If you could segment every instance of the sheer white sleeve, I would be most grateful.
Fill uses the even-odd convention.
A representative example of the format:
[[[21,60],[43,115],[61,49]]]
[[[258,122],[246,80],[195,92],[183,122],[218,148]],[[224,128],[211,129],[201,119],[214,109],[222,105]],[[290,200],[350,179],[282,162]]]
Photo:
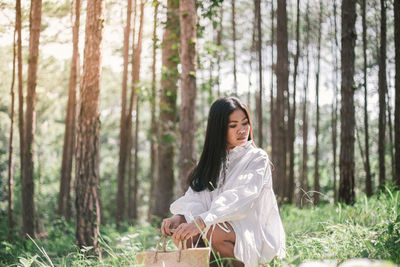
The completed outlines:
[[[271,177],[269,167],[269,160],[266,153],[257,153],[257,156],[252,159],[248,165],[248,166],[238,173],[235,179],[230,179],[227,183],[223,192],[220,194],[212,201],[210,209],[200,214],[207,227],[213,224],[220,223],[226,221],[232,221],[244,219],[248,212],[253,206],[264,186]]]
[[[171,204],[170,209],[172,214],[179,214],[184,215],[187,222],[190,222],[193,217],[197,216],[206,211],[208,207],[207,202],[210,202],[209,190],[207,189],[200,192],[194,192],[190,186],[185,195],[179,198]]]

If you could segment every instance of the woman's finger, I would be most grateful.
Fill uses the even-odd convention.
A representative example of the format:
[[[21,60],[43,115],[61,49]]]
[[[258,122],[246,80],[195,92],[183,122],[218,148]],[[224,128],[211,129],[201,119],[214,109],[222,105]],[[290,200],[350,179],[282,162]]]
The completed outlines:
[[[168,236],[171,236],[172,235],[171,228],[171,223],[168,221],[166,224],[166,232]]]
[[[170,223],[168,219],[167,219],[163,221],[161,229],[164,236],[166,237],[170,235],[171,235],[169,231],[170,227]]]
[[[166,237],[165,226],[165,221],[163,221],[161,227],[161,229],[162,235]]]
[[[178,239],[179,240],[185,228],[183,224],[182,224],[178,226],[175,231],[173,235],[174,239]]]
[[[170,230],[170,224],[168,221],[166,222],[164,228],[165,226],[165,230],[166,236],[170,236],[171,235]]]
[[[185,240],[189,239],[191,236],[194,236],[199,233],[195,230],[197,229],[189,228],[186,235],[185,236]]]
[[[188,230],[187,232],[185,232],[182,236],[181,240],[188,240],[190,238],[191,234],[190,230],[189,232]]]

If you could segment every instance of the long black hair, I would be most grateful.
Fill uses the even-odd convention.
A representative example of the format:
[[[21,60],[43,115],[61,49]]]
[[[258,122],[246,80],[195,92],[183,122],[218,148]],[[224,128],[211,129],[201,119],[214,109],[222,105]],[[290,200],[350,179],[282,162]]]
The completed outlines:
[[[242,110],[245,114],[250,126],[250,130],[248,140],[253,140],[251,120],[247,106],[241,102],[237,97],[225,97],[217,100],[212,105],[209,112],[205,139],[202,153],[198,163],[189,174],[190,187],[195,191],[199,192],[207,188],[211,191],[217,187],[217,181],[222,163],[225,161],[227,152],[227,136],[229,117],[234,111],[238,109]]]

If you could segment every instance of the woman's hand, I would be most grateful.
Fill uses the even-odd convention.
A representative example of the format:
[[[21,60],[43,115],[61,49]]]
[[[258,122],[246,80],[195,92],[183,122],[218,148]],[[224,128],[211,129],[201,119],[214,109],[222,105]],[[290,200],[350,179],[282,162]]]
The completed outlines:
[[[179,225],[172,236],[173,241],[174,240],[187,240],[191,237],[193,237],[200,233],[205,227],[205,225],[202,219],[201,218],[197,218],[196,220],[190,223],[183,223]]]
[[[180,224],[185,223],[186,223],[186,221],[183,215],[175,215],[172,217],[163,219],[161,227],[161,231],[163,235],[164,236],[166,237],[172,235],[171,229],[176,229]]]

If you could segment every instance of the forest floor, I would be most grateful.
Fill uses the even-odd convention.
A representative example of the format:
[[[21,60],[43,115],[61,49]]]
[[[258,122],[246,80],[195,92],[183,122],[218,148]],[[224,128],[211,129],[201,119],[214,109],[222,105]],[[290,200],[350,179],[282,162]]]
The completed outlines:
[[[287,237],[287,257],[283,260],[275,260],[266,266],[279,266],[298,265],[305,262],[314,260],[328,260],[332,267],[349,259],[364,258],[380,260],[384,264],[378,266],[393,266],[400,263],[400,191],[394,191],[386,189],[385,193],[369,198],[360,195],[354,206],[348,206],[341,204],[322,204],[318,206],[308,206],[300,209],[291,205],[286,205],[280,210]],[[117,232],[114,225],[101,226],[100,244],[103,256],[102,262],[91,256],[85,256],[85,249],[79,250],[74,244],[74,226],[62,220],[54,221],[47,229],[47,238],[32,240],[23,240],[15,236],[14,241],[10,242],[6,241],[6,216],[1,216],[0,223],[0,266],[134,266],[136,262],[135,253],[153,248],[160,237],[160,232],[155,227],[148,225],[132,226],[124,225],[123,231]],[[169,240],[167,248],[174,250],[174,246]]]

